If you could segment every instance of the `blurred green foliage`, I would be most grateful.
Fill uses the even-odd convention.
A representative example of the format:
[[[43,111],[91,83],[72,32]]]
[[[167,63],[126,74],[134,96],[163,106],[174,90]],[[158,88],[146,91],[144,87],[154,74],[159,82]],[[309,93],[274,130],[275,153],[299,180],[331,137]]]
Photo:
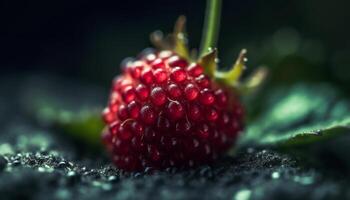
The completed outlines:
[[[260,111],[251,121],[247,123],[247,130],[242,134],[241,141],[241,145],[246,146],[257,146],[263,148],[271,148],[296,155],[300,158],[304,158],[303,163],[313,163],[325,165],[330,164],[325,159],[330,157],[350,167],[350,160],[346,150],[350,136],[350,101],[344,97],[336,88],[327,84],[310,84],[300,83],[293,86],[287,86],[274,88],[270,88],[270,92],[264,96],[264,98],[259,97],[260,101],[255,101],[255,104],[260,104]]]

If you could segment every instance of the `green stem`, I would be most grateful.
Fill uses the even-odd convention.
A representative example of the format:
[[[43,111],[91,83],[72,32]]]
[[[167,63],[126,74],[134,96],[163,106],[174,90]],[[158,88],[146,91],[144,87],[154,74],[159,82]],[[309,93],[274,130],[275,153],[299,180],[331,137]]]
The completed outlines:
[[[207,0],[207,4],[205,18],[205,22],[202,35],[202,39],[200,49],[200,54],[198,55],[202,56],[206,53],[207,53],[209,48],[212,48],[216,46],[219,30],[220,19],[221,7],[221,0]]]

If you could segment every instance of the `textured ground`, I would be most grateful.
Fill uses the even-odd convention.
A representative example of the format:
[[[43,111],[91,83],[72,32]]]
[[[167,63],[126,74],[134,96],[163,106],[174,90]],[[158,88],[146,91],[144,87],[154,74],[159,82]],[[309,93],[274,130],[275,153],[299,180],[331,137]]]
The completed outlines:
[[[68,137],[61,135],[60,131],[47,128],[42,124],[35,123],[27,111],[28,107],[26,95],[34,91],[32,83],[32,79],[20,81],[16,78],[2,78],[0,82],[0,123],[2,131],[0,133],[0,199],[142,199],[237,199],[241,200],[258,199],[350,199],[349,181],[347,171],[338,172],[333,169],[315,168],[301,165],[301,161],[296,158],[269,150],[246,148],[241,150],[233,157],[224,157],[213,166],[203,166],[196,169],[184,171],[173,169],[160,172],[149,169],[141,173],[123,173],[112,166],[104,154],[86,150],[81,144],[77,144]],[[43,85],[35,85],[39,87],[47,87]],[[84,90],[80,90],[82,96]]]

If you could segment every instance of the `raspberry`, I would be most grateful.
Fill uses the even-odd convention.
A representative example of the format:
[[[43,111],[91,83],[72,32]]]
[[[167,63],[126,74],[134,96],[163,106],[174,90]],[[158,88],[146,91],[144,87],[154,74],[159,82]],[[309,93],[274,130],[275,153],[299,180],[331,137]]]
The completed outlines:
[[[108,128],[104,130],[103,141],[111,155],[116,166],[127,171],[138,171],[150,167],[156,169],[163,169],[169,167],[191,167],[210,162],[222,155],[234,144],[239,133],[243,127],[243,109],[233,90],[217,83],[206,74],[200,63],[190,63],[173,51],[163,50],[165,51],[154,51],[143,53],[135,60],[124,63],[124,72],[114,80],[108,105],[103,112],[103,118]]]

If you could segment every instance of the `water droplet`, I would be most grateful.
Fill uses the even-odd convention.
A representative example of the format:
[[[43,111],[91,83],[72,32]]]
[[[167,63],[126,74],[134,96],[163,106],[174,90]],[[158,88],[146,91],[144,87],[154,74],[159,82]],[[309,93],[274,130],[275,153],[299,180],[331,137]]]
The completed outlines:
[[[109,176],[108,179],[109,182],[116,182],[117,181],[117,177],[112,175],[113,176]]]
[[[251,190],[245,189],[244,190],[238,191],[235,195],[233,199],[234,200],[249,200],[251,195]]]
[[[75,176],[77,174],[73,171],[70,171],[66,174],[69,176]]]
[[[45,168],[43,167],[39,167],[38,170],[40,172],[45,172]]]
[[[277,179],[281,177],[280,176],[279,172],[273,172],[271,175],[271,176],[273,179]]]

